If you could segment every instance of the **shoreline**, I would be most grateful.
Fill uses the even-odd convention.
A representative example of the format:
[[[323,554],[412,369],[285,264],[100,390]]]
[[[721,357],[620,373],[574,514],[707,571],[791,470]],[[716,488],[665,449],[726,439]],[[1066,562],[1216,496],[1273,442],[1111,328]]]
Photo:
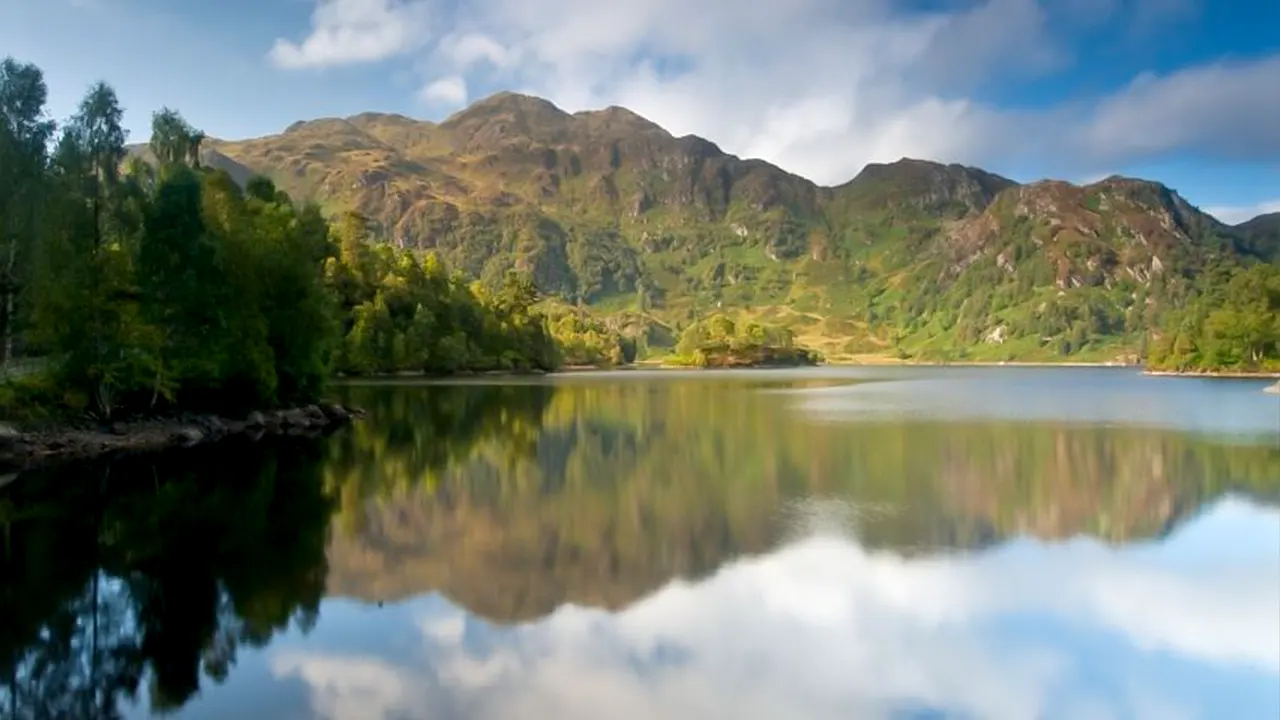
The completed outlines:
[[[253,440],[266,436],[320,436],[365,415],[361,409],[329,404],[250,413],[240,420],[211,414],[182,414],[170,417],[114,422],[107,426],[72,425],[23,432],[10,423],[0,422],[0,488],[20,473],[57,464],[208,444],[232,437],[243,437]],[[423,379],[429,380],[548,377],[596,372],[650,370],[676,371],[714,370],[791,369],[811,367],[934,367],[1129,368],[1149,377],[1267,380],[1280,380],[1280,371],[1187,371],[1155,370],[1112,362],[1065,362],[1003,361],[928,362],[879,357],[875,362],[839,361],[810,365],[704,368],[670,365],[651,360],[611,367],[569,366],[553,372],[505,371],[470,372],[444,376],[413,373],[341,378],[337,382],[351,383]],[[1280,381],[1263,388],[1264,393],[1280,395]]]
[[[144,453],[214,443],[231,437],[242,437],[255,440],[265,436],[319,436],[336,429],[365,414],[361,409],[332,404],[323,406],[315,405],[263,412],[254,411],[239,420],[210,414],[183,414],[171,417],[117,422],[98,428],[68,426],[45,430],[24,432],[7,423],[0,424],[0,487],[20,473],[68,462],[111,458],[134,453]]]
[[[795,369],[819,367],[852,368],[901,367],[937,368],[954,367],[983,368],[1065,368],[1088,369],[1128,369],[1150,377],[1171,377],[1237,379],[1280,379],[1280,371],[1190,371],[1148,370],[1141,365],[1112,362],[1052,361],[957,361],[939,362],[908,360],[884,357],[826,361],[815,365],[803,364],[700,367],[665,363],[659,360],[647,360],[615,366],[570,365],[553,371],[505,371],[499,370],[442,374],[411,372],[362,376],[346,376],[334,379],[338,383],[355,384],[366,382],[394,382],[398,380],[422,380],[437,381],[550,377],[600,372],[730,370]]]
[[[1143,370],[1144,375],[1156,377],[1174,377],[1230,379],[1253,379],[1257,380],[1280,379],[1280,371],[1178,371],[1156,370]]]

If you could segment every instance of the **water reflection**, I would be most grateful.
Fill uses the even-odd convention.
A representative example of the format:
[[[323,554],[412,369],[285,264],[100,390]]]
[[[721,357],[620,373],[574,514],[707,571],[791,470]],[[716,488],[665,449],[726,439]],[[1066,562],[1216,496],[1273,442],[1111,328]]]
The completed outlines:
[[[119,461],[111,465],[77,466],[21,478],[0,497],[6,540],[0,570],[4,582],[0,597],[0,708],[12,718],[117,718],[122,701],[138,702],[157,711],[182,707],[201,690],[201,674],[218,683],[226,679],[243,648],[264,648],[276,632],[292,626],[309,627],[316,623],[326,575],[324,549],[331,504],[321,493],[319,447],[309,442],[223,446],[172,455]]]
[[[306,683],[312,713],[326,718],[596,718],[713,718],[962,717],[985,718],[1270,718],[1280,713],[1280,614],[1280,543],[1238,550],[1237,533],[1280,539],[1280,516],[1237,500],[1225,500],[1161,544],[1114,549],[1086,539],[1055,545],[1021,541],[984,554],[905,558],[893,552],[870,550],[843,533],[816,533],[761,556],[731,562],[700,582],[674,582],[615,613],[570,604],[527,624],[505,626],[485,621],[437,594],[410,600],[376,617],[341,615],[367,631],[358,636],[325,627],[305,645],[285,640],[273,647],[266,662],[275,678]]]
[[[1269,383],[1264,379],[1173,378],[1144,376],[1131,369],[1074,369],[1067,372],[1051,368],[949,368],[933,370],[920,376],[885,373],[869,376],[875,381],[825,388],[788,390],[808,415],[830,419],[863,422],[907,418],[956,421],[1009,420],[1155,428],[1229,436],[1235,439],[1276,443],[1280,436],[1280,402],[1258,396]]]
[[[439,589],[477,613],[501,621],[536,619],[567,601],[618,609],[676,576],[699,578],[734,556],[764,552],[786,536],[789,510],[799,499],[833,497],[856,509],[863,543],[910,554],[954,547],[977,549],[1017,535],[1064,539],[1084,533],[1117,543],[1161,536],[1228,489],[1271,498],[1280,484],[1280,452],[1273,446],[1221,442],[1217,437],[1156,428],[1000,420],[896,419],[853,425],[808,421],[791,411],[791,398],[747,390],[756,383],[718,379],[708,381],[589,378],[550,386],[451,386],[354,388],[349,400],[374,409],[373,416],[398,428],[399,445],[391,446],[374,423],[338,440],[339,452],[327,468],[328,483],[343,493],[338,532],[330,546],[330,592],[367,599],[395,600]],[[458,408],[468,403],[492,408],[468,415],[471,424],[453,424],[464,414],[433,415],[416,409],[418,404]],[[422,452],[450,437],[448,460]]]
[[[979,413],[949,412],[973,387],[920,382],[911,412],[855,415],[845,400],[858,393],[912,395],[911,383],[825,371],[812,374],[599,375],[545,382],[353,386],[343,399],[370,410],[367,420],[322,442],[227,446],[22,478],[0,492],[5,551],[0,569],[0,717],[134,717],[169,708],[184,717],[480,718],[553,717],[856,717],[1275,717],[1280,691],[1280,447],[1258,440],[1258,423],[1276,402],[1258,392],[1228,398],[1238,413],[1215,425],[1222,388],[1179,398],[1196,424],[1153,423],[1112,412],[1114,373],[1083,383],[1074,372],[1018,374],[1015,393]],[[1022,407],[1065,394],[1094,416],[1040,417]],[[1141,379],[1155,398],[1167,385]]]

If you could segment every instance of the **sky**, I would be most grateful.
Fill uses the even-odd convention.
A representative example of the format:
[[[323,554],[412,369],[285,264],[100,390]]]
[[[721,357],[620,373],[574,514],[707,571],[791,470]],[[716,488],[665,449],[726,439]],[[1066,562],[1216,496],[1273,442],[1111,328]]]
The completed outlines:
[[[68,117],[90,83],[105,79],[119,91],[132,141],[146,140],[152,111],[168,105],[213,137],[236,139],[276,133],[298,120],[382,110],[436,121],[500,89],[540,94],[570,112],[622,104],[678,134],[700,134],[739,156],[762,158],[823,184],[837,184],[852,178],[865,164],[912,157],[976,165],[1021,181],[1051,177],[1086,183],[1116,173],[1159,180],[1229,223],[1280,209],[1280,7],[1275,0],[151,0],[0,0],[0,54],[38,64],[47,74],[52,115]]]

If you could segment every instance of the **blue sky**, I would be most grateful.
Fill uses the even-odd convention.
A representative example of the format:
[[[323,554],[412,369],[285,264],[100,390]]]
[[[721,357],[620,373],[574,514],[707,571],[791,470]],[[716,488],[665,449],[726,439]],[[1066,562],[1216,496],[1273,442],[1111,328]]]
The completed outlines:
[[[1156,178],[1231,221],[1280,206],[1280,5],[1267,0],[628,0],[171,0],[0,0],[0,51],[45,69],[55,117],[68,116],[89,82],[103,78],[118,88],[134,140],[145,139],[151,111],[166,104],[212,135],[232,139],[278,132],[295,120],[379,110],[437,120],[478,98],[504,88],[541,94],[569,110],[624,104],[677,133],[703,134],[733,153],[764,158],[823,183],[842,183],[867,163],[908,156],[975,164],[1023,181],[1052,176],[1081,182],[1116,173]]]

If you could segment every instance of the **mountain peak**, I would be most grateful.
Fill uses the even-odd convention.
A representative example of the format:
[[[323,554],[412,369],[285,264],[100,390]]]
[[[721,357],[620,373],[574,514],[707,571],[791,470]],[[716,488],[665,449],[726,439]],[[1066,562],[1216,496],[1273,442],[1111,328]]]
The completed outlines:
[[[652,121],[625,107],[613,105],[600,110],[579,111],[573,114],[574,119],[585,126],[589,131],[616,134],[649,134],[658,133],[665,137],[671,137],[666,130]]]
[[[501,91],[478,100],[447,118],[441,125],[454,125],[479,117],[505,114],[518,117],[565,120],[571,116],[559,107],[544,98],[512,91]]]
[[[545,99],[509,91],[503,91],[477,101],[452,115],[438,126],[446,131],[454,133],[463,141],[461,147],[472,149],[492,148],[514,142],[530,140],[553,145],[565,142],[569,135],[569,126],[572,116]]]
[[[976,168],[957,164],[948,164],[906,157],[891,163],[870,163],[851,181],[834,189],[837,196],[844,196],[853,208],[864,210],[898,206],[911,206],[919,208],[936,208],[949,207],[962,215],[980,212],[987,207],[999,192],[1018,184],[1010,179]]]
[[[346,121],[353,124],[372,123],[383,123],[401,125],[434,125],[429,121],[417,119],[398,113],[368,111],[347,117]]]

